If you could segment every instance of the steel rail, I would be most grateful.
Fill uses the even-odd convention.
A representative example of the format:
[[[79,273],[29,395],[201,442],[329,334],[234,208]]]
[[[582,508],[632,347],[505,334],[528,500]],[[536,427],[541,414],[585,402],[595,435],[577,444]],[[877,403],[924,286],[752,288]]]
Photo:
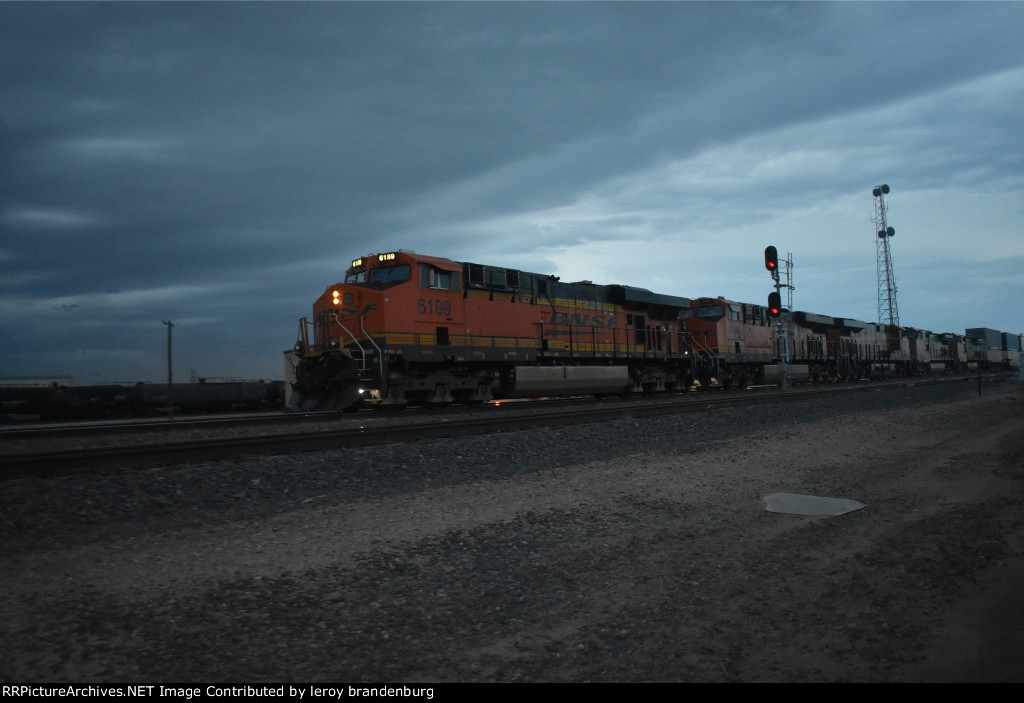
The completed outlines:
[[[623,419],[633,419],[761,404],[796,401],[841,394],[975,380],[977,376],[904,380],[879,384],[835,385],[782,392],[778,390],[739,394],[714,393],[684,394],[637,404],[594,404],[578,409],[560,407],[550,410],[540,409],[521,414],[489,413],[485,418],[476,413],[464,418],[377,426],[366,426],[268,435],[210,439],[0,455],[0,481],[20,478],[57,476],[83,472],[149,468],[168,465],[206,462],[250,456],[335,450],[369,445],[442,438]]]

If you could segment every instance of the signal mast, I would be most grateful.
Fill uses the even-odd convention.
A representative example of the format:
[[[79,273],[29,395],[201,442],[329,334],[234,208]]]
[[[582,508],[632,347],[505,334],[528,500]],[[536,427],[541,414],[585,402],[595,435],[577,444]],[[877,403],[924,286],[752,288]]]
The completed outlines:
[[[787,392],[788,341],[785,328],[779,318],[783,310],[780,291],[783,286],[780,280],[777,247],[770,245],[765,248],[764,255],[766,268],[770,273],[775,285],[775,290],[769,294],[767,310],[772,320],[778,327],[778,348],[780,387],[783,392]]]
[[[886,183],[873,188],[874,204],[874,221],[876,233],[877,290],[878,320],[884,324],[899,325],[899,318],[892,258],[889,240],[894,236],[895,229],[887,224],[887,208],[884,197],[891,191]]]

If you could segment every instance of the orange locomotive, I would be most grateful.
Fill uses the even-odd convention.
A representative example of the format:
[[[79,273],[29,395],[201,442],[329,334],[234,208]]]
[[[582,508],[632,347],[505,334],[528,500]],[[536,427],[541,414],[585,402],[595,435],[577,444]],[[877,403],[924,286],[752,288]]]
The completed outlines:
[[[691,307],[680,314],[680,325],[690,336],[695,348],[694,375],[697,382],[705,387],[719,384],[724,387],[743,386],[762,382],[766,366],[774,363],[776,356],[773,328],[774,320],[767,308],[718,298],[702,298],[692,301]]]
[[[953,334],[934,334],[926,330],[833,317],[798,311],[786,312],[776,319],[769,314],[769,308],[726,300],[722,297],[693,300],[692,309],[682,313],[680,322],[691,335],[698,352],[695,367],[698,379],[706,383],[709,374],[725,387],[778,382],[780,378],[779,360],[785,357],[787,379],[796,383],[929,374],[976,370],[983,357],[964,336]],[[993,363],[983,364],[983,368],[997,368]]]
[[[678,320],[680,312],[689,308],[691,300],[621,285],[595,285],[589,281],[562,283],[557,277],[420,255],[409,251],[394,251],[353,260],[343,282],[329,287],[314,304],[312,320],[303,318],[288,368],[296,407],[355,408],[363,401],[399,407],[412,403],[482,402],[494,398],[582,394],[606,394],[673,389],[692,380],[693,342]]]
[[[777,296],[767,307],[714,298],[689,299],[622,285],[596,285],[589,281],[565,283],[552,276],[395,251],[353,260],[343,282],[330,286],[314,304],[312,319],[301,319],[297,344],[288,354],[289,407],[353,409],[364,403],[401,407],[410,404],[474,403],[499,398],[665,391],[688,387],[743,386],[764,383],[846,380],[892,375],[909,375],[990,368],[1019,369],[1020,338],[1011,336],[998,352],[984,350],[974,338],[1000,334],[980,327],[969,337],[781,309]]]

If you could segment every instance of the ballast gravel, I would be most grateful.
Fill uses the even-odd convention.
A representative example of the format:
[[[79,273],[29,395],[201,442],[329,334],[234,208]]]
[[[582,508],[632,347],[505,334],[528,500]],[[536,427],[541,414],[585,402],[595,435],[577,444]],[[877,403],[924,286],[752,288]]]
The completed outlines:
[[[1019,383],[916,386],[708,412],[234,461],[0,484],[0,677],[6,682],[172,682],[803,681],[1020,680],[1023,676],[1020,589],[1024,584],[1024,394]],[[836,517],[766,512],[764,497],[777,492],[854,499],[867,507]]]

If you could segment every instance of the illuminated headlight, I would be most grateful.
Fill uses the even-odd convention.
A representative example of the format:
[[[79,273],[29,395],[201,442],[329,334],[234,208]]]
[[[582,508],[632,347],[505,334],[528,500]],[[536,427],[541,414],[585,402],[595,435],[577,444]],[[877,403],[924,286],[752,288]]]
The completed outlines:
[[[330,347],[335,348],[339,347],[338,346],[339,342],[338,338],[332,338],[330,341]]]
[[[336,305],[340,303],[339,302],[340,295],[339,291],[336,290],[332,292],[333,303]]]
[[[364,394],[365,390],[361,388],[358,391],[358,392],[360,395]]]

